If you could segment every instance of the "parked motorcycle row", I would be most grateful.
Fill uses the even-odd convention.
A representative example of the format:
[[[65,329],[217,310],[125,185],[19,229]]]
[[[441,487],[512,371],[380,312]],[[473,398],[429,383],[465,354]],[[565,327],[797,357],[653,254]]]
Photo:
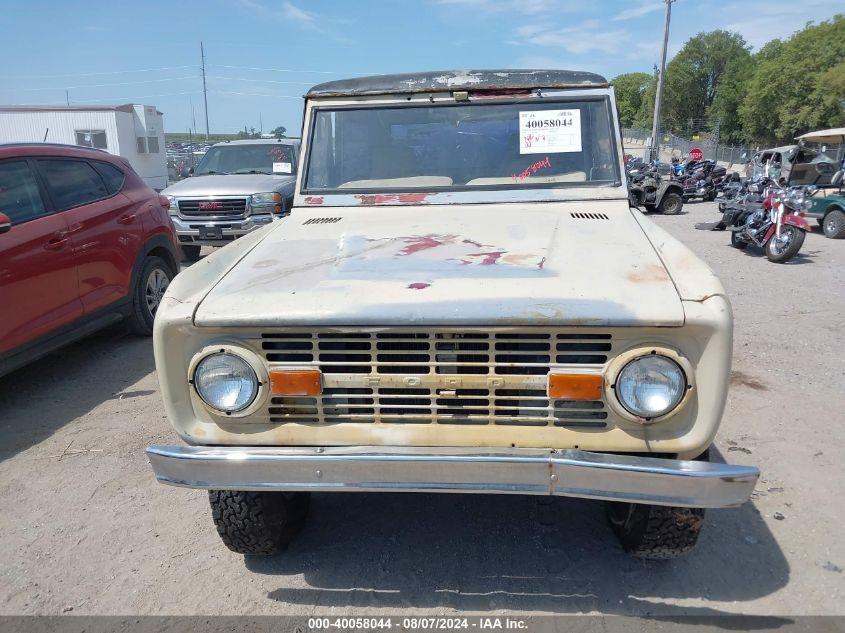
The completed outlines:
[[[805,216],[813,205],[813,197],[819,189],[814,185],[787,186],[783,180],[765,176],[742,178],[735,172],[728,174],[726,169],[709,160],[680,162],[675,158],[671,165],[657,161],[646,163],[639,158],[625,162],[632,204],[648,211],[657,211],[669,215],[680,213],[684,203],[692,199],[714,201],[719,198],[719,208],[722,218],[717,222],[696,226],[703,229],[729,231],[731,246],[742,250],[752,244],[762,248],[769,262],[787,263],[798,254],[811,227]],[[833,178],[830,185],[842,186],[844,171],[838,171]]]

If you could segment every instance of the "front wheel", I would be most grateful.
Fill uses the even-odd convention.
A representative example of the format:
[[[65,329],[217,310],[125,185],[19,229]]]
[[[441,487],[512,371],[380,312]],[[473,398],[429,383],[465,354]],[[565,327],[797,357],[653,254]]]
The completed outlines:
[[[748,242],[741,240],[738,236],[738,232],[731,231],[731,246],[738,249],[742,250],[746,248],[749,244]]]
[[[191,262],[196,262],[200,259],[201,245],[182,245],[181,247],[183,254],[185,260]]]
[[[246,555],[269,555],[283,550],[298,533],[306,519],[310,503],[310,495],[306,493],[255,491],[209,490],[209,498],[214,522],[218,533],[225,545],[234,552]]]
[[[794,257],[799,251],[805,239],[805,232],[799,228],[789,225],[782,225],[780,236],[775,235],[766,243],[765,250],[767,258],[774,263],[785,263]]]
[[[676,193],[666,193],[663,197],[658,206],[658,210],[665,215],[674,215],[679,214],[683,206],[683,201],[681,196]]]
[[[826,215],[822,225],[825,236],[832,239],[840,239],[845,238],[845,213],[838,210],[833,210]]]
[[[174,276],[173,272],[162,258],[155,256],[147,257],[144,261],[133,292],[132,310],[128,319],[130,329],[137,334],[147,336],[152,335],[154,318],[166,290]]]
[[[677,558],[690,552],[696,544],[704,522],[705,509],[701,508],[674,507],[618,502],[608,502],[608,518],[613,529],[625,551],[638,558],[663,560]]]

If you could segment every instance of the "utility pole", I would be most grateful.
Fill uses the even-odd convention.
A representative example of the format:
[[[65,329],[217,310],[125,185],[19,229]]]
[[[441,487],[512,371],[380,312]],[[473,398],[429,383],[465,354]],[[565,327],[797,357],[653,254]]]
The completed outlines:
[[[193,134],[196,134],[196,129],[195,110],[193,104],[192,97],[189,96],[189,101],[191,110],[191,114],[192,128]]]
[[[262,135],[263,133],[263,126],[262,115],[263,114],[259,113],[259,135]]]
[[[671,5],[674,0],[665,0],[666,4],[666,11],[661,65],[660,72],[657,79],[657,85],[652,134],[651,159],[657,159],[659,152],[659,136],[661,132],[660,127],[661,104],[663,94],[667,52],[671,11]]]
[[[202,72],[203,85],[204,107],[205,111],[206,133],[206,140],[210,140],[209,139],[210,134],[209,129],[208,108],[207,101],[206,76],[205,69],[205,61],[204,50],[202,40],[201,42],[201,50]],[[664,56],[665,54],[665,47],[664,49]]]
[[[70,105],[69,100],[69,91],[70,90],[66,89],[66,103],[68,107]]]

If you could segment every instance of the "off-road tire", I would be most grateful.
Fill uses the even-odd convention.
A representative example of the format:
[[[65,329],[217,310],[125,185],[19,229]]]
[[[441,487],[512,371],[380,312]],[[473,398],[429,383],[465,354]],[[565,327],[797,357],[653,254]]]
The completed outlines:
[[[183,253],[183,257],[184,261],[196,262],[200,259],[201,245],[182,245],[181,248]]]
[[[284,550],[302,527],[307,516],[310,500],[310,493],[267,492],[220,490],[209,490],[209,498],[213,518],[217,531],[225,545],[234,552],[246,555],[269,555]]]
[[[657,207],[653,204],[644,204],[643,206],[646,210],[648,212],[655,212]]]
[[[152,335],[155,312],[158,308],[160,303],[151,311],[148,305],[147,298],[148,283],[153,275],[162,274],[166,277],[168,286],[175,274],[161,257],[150,256],[143,261],[132,292],[132,303],[131,312],[127,320],[130,329],[133,333],[144,336]]]
[[[688,508],[614,502],[608,502],[608,518],[615,533],[624,549],[631,555],[639,558],[659,560],[673,559],[687,554],[694,548],[703,525],[705,512],[704,508]]]
[[[825,215],[822,226],[825,236],[831,239],[840,239],[845,238],[845,213],[839,210],[834,210]]]
[[[718,194],[719,193],[714,190],[715,191],[710,192],[707,197],[706,200],[710,202],[712,202],[716,200]]]
[[[683,200],[682,196],[676,193],[666,193],[658,206],[658,210],[665,215],[678,215],[683,207]]]
[[[783,253],[777,254],[771,249],[776,237],[774,236],[766,243],[765,252],[767,259],[774,263],[783,263],[787,262],[797,255],[803,245],[806,233],[802,230],[788,225],[781,227],[781,231],[786,230],[794,232],[794,237],[788,248]]]
[[[738,249],[743,250],[748,247],[749,243],[744,241],[739,240],[737,236],[737,232],[731,231],[731,246]]]

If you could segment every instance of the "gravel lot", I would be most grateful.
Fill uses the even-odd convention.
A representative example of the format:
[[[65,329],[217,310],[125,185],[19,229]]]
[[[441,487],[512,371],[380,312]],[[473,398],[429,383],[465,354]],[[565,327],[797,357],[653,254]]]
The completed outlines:
[[[728,461],[759,465],[764,474],[752,501],[741,508],[711,512],[697,550],[685,560],[652,564],[628,558],[620,549],[604,519],[603,504],[564,499],[441,495],[315,494],[306,530],[282,556],[247,560],[224,549],[212,526],[206,493],[156,485],[142,450],[148,443],[174,442],[159,396],[150,343],[113,328],[0,379],[0,497],[5,498],[0,546],[0,614],[359,614],[425,612],[531,612],[637,614],[845,614],[845,546],[842,539],[845,475],[845,243],[810,234],[799,258],[787,265],[770,264],[758,251],[732,250],[726,233],[694,231],[695,222],[716,220],[715,203],[690,203],[681,216],[653,218],[686,243],[718,272],[732,297],[736,321],[733,387],[716,447]]]

